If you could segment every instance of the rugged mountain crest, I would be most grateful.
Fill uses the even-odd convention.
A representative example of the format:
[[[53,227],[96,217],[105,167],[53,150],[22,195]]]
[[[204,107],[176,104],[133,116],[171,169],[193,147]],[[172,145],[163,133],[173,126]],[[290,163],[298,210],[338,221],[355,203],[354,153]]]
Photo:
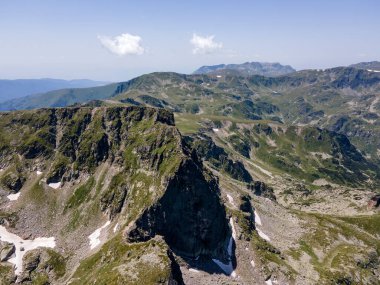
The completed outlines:
[[[12,214],[20,217],[12,231],[23,231],[23,235],[38,236],[56,236],[59,252],[82,252],[68,262],[68,273],[78,257],[84,258],[88,255],[85,250],[88,245],[85,239],[80,238],[68,243],[73,237],[89,234],[83,222],[91,228],[99,224],[99,220],[109,219],[104,228],[112,223],[117,230],[107,230],[107,237],[115,236],[119,248],[137,247],[126,243],[136,241],[147,243],[147,248],[162,236],[163,240],[158,243],[170,260],[160,270],[169,270],[173,266],[170,255],[172,250],[181,255],[192,257],[200,255],[216,257],[225,255],[225,245],[230,234],[225,210],[220,200],[217,180],[208,172],[204,170],[201,162],[183,144],[181,135],[174,125],[174,116],[168,110],[137,107],[115,107],[111,108],[67,108],[5,113],[0,114],[0,130],[2,134],[0,148],[0,183],[1,204],[10,205],[5,196],[12,193],[21,193]],[[48,275],[50,282],[71,276]],[[53,205],[54,211],[48,220],[43,219],[44,212],[52,210]],[[22,218],[30,215],[40,217],[34,221]],[[11,220],[6,215],[2,222],[10,226]],[[116,237],[121,231],[125,233],[125,238]],[[79,268],[75,276],[82,274]],[[127,276],[120,274],[120,279]],[[25,232],[26,224],[29,232]]]
[[[217,74],[234,73],[238,75],[243,75],[247,76],[251,75],[274,76],[284,75],[290,73],[295,72],[295,69],[288,65],[282,65],[278,63],[254,62],[247,62],[242,64],[224,64],[209,66],[203,66],[196,70],[193,74],[203,74],[212,73]]]

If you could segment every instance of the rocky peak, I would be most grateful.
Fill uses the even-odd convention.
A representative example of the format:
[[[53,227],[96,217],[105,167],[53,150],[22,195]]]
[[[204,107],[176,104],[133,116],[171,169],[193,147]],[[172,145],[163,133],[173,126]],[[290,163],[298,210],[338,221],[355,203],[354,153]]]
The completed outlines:
[[[175,126],[173,114],[167,110],[138,107],[75,107],[71,108],[48,109],[0,114],[0,132],[10,136],[0,138],[0,165],[4,165],[0,178],[22,176],[25,182],[18,190],[21,194],[21,204],[24,197],[29,197],[28,205],[17,210],[17,215],[21,217],[35,216],[36,219],[16,221],[27,226],[24,234],[45,236],[48,227],[50,236],[56,236],[58,246],[67,246],[66,251],[88,248],[88,243],[81,237],[90,235],[87,227],[79,227],[82,222],[94,227],[99,227],[100,220],[107,219],[108,223],[115,223],[115,236],[119,231],[119,245],[122,249],[152,244],[161,236],[170,250],[164,253],[168,259],[171,250],[181,256],[194,257],[201,255],[208,257],[225,256],[226,244],[231,233],[224,206],[221,202],[218,181],[210,172],[206,171],[196,153],[187,148],[180,133]],[[37,253],[36,258],[25,262],[25,280],[33,280],[35,274],[42,274],[50,280],[58,280],[60,276],[44,271],[41,253]],[[51,208],[54,204],[54,211],[47,221],[44,216]],[[86,250],[80,253],[82,258],[91,258]],[[69,260],[68,266],[79,260]]]

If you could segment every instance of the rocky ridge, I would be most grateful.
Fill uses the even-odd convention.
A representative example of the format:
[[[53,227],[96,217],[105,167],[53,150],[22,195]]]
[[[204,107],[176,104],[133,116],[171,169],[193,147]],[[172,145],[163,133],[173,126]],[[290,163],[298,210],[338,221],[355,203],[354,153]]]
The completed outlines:
[[[43,277],[54,285],[82,275],[80,266],[72,276],[75,265],[83,259],[82,265],[97,257],[88,255],[86,234],[103,220],[109,220],[99,231],[100,245],[110,239],[109,246],[115,246],[122,251],[126,248],[135,248],[145,244],[147,256],[165,254],[165,266],[157,266],[157,272],[152,272],[153,279],[160,275],[161,281],[172,282],[174,274],[172,269],[175,264],[171,251],[183,257],[209,256],[223,259],[226,254],[225,246],[231,233],[224,208],[220,201],[218,183],[211,173],[204,169],[201,162],[182,144],[182,137],[174,125],[173,114],[165,110],[137,107],[81,108],[47,109],[23,112],[2,113],[0,127],[2,133],[10,135],[2,137],[0,146],[1,184],[3,212],[2,224],[10,226],[11,231],[30,238],[47,235],[56,237],[57,247],[51,250],[59,258],[68,258],[65,273],[51,274],[39,269],[41,263],[33,262],[33,267],[24,259],[24,272],[28,273],[27,277],[17,277],[18,282],[25,283]],[[115,277],[95,272],[84,284],[96,278],[105,282]],[[6,195],[15,191],[22,195],[16,202],[7,201]],[[131,269],[117,275],[120,280],[127,280],[130,273],[138,269]],[[10,176],[13,181],[22,181],[20,187],[13,187],[16,183],[8,183]],[[18,218],[13,223],[11,219],[12,214]],[[53,272],[58,269],[49,264]],[[49,211],[49,219],[43,216]],[[153,250],[157,243],[159,251]],[[77,253],[70,259],[70,253]],[[109,227],[111,222],[115,231]],[[6,205],[12,207],[6,211]],[[26,219],[32,215],[35,219]]]

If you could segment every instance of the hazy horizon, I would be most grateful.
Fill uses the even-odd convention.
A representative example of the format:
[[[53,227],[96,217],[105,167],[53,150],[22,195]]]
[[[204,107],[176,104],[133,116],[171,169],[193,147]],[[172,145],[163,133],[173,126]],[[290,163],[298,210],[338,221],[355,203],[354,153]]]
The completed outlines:
[[[0,11],[0,27],[2,42],[0,49],[0,79],[35,79],[39,78],[78,79],[87,79],[107,81],[124,81],[145,73],[160,71],[171,71],[181,73],[190,73],[201,66],[208,65],[250,62],[278,62],[284,65],[290,65],[298,70],[344,66],[359,62],[380,60],[380,39],[377,35],[380,19],[377,14],[380,3],[374,0],[358,1],[328,1],[308,2],[299,0],[285,1],[241,1],[237,3],[229,1],[193,1],[186,3],[170,0],[161,2],[144,0],[137,3],[126,3],[122,1],[48,1],[3,1]]]

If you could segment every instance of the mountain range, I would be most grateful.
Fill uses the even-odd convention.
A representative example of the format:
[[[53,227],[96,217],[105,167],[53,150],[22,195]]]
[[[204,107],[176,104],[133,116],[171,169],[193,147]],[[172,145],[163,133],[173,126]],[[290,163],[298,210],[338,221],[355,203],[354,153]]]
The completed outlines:
[[[128,81],[96,87],[62,89],[15,99],[0,104],[0,192],[0,284],[241,284],[377,284],[380,279],[380,121],[380,73],[375,72],[376,63],[364,63],[347,67],[296,71],[283,65],[247,63],[240,65],[202,67],[194,74],[187,75],[170,72],[159,72],[143,75]],[[258,72],[272,72],[264,75]]]
[[[378,61],[373,61],[371,62],[362,62],[357,64],[349,65],[352,67],[374,71],[376,72],[376,71],[380,72],[380,62]]]
[[[376,158],[378,149],[380,149],[379,130],[376,120],[378,116],[376,112],[378,101],[378,94],[380,87],[380,74],[372,71],[350,67],[339,67],[325,70],[304,70],[277,77],[252,76],[203,74],[185,75],[174,73],[154,73],[141,76],[126,82],[116,83],[95,88],[65,89],[21,98],[5,102],[0,105],[0,110],[28,109],[48,107],[63,107],[78,103],[83,103],[93,100],[103,100],[101,104],[141,105],[164,108],[183,114],[204,114],[225,116],[248,119],[268,119],[284,123],[300,125],[308,124],[329,129],[347,135],[363,151]]]
[[[248,62],[241,64],[224,64],[209,66],[203,66],[196,70],[193,74],[204,74],[213,73],[217,74],[228,73],[234,73],[247,76],[251,75],[274,76],[284,75],[290,73],[295,72],[295,69],[288,65],[282,65],[278,63],[254,62]]]
[[[48,78],[44,79],[27,79],[5,80],[0,80],[0,103],[9,100],[22,97],[29,95],[40,93],[44,93],[49,91],[67,88],[75,88],[94,87],[104,85],[106,85],[108,82],[95,81],[83,79],[77,80],[71,80],[51,79]]]

